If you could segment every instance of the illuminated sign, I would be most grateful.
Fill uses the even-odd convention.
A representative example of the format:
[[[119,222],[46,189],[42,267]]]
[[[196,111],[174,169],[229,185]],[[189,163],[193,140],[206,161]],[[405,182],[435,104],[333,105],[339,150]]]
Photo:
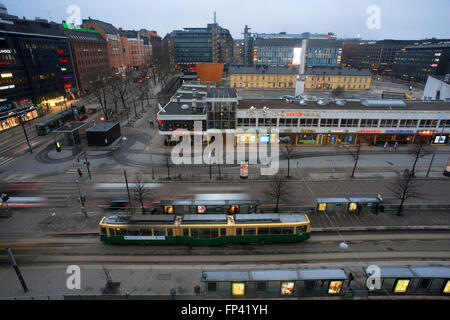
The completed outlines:
[[[160,240],[166,240],[166,237],[164,236],[125,236],[124,239],[127,240]]]
[[[65,59],[61,59],[58,61],[63,62],[67,62],[69,61]]]
[[[66,90],[67,89],[72,87],[72,85],[70,84],[66,85],[65,86]]]
[[[260,135],[260,144],[269,144],[270,142],[270,135]]]
[[[385,133],[410,133],[414,134],[416,132],[413,130],[386,130]]]
[[[7,85],[9,86],[4,86],[0,87],[0,90],[4,90],[11,89],[15,88],[15,85]]]
[[[233,283],[232,286],[232,295],[235,296],[244,296],[245,294],[245,283]]]
[[[87,29],[83,28],[78,28],[71,24],[69,24],[65,22],[62,23],[63,27],[63,28],[68,29],[80,31],[95,33],[100,34],[100,31],[96,30]]]
[[[11,63],[9,62],[1,62],[0,60],[0,65],[8,65]]]
[[[13,52],[11,50],[7,49],[2,49],[1,51],[0,49],[0,54],[10,54]]]
[[[448,280],[445,287],[443,291],[443,293],[450,294],[450,280]]]
[[[301,64],[302,48],[300,47],[294,47],[293,50],[293,57],[292,64],[295,65],[299,65]]]
[[[3,73],[5,74],[1,74],[1,78],[12,78],[13,76],[13,74],[11,73]]]
[[[396,284],[394,292],[397,293],[404,293],[406,292],[409,285],[410,281],[409,279],[405,280],[398,280]]]
[[[241,162],[241,171],[240,175],[242,179],[248,179],[249,168],[248,163],[249,162]]]
[[[445,144],[446,142],[447,137],[445,136],[436,136],[434,142],[434,144]]]
[[[67,71],[67,69],[65,68],[61,68],[61,71]]]
[[[339,294],[342,288],[343,282],[344,281],[331,281],[330,284],[328,292],[330,294]]]
[[[281,289],[281,295],[293,295],[294,289],[294,282],[282,282]]]
[[[62,50],[57,50],[58,55],[59,54],[64,53],[64,51]]]
[[[362,130],[358,131],[358,133],[382,133],[382,131],[380,130]]]
[[[428,136],[430,135],[434,135],[435,131],[419,131],[417,132],[421,135],[428,135]]]
[[[318,207],[318,211],[325,212],[327,207],[327,204],[325,203],[320,203]]]

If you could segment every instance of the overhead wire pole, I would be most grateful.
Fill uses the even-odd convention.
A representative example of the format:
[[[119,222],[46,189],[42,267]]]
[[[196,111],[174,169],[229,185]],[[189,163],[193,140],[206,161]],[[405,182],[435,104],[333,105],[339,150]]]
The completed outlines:
[[[80,199],[81,206],[81,210],[82,212],[85,216],[86,219],[87,217],[87,210],[85,204],[85,200],[83,196],[82,195],[79,180],[77,180],[76,183],[77,183],[77,187]]]
[[[124,170],[125,179],[127,190],[129,203],[130,213],[133,214],[132,204],[131,201],[131,197],[130,193],[129,186],[127,178],[126,170]]]
[[[8,254],[12,265],[18,277],[24,291],[24,292],[28,293],[28,289],[24,279],[22,275],[11,250],[8,247],[4,249],[6,250]]]
[[[23,130],[27,143],[28,146],[31,154],[33,154],[32,147],[27,134],[26,129],[24,125],[24,123],[22,119],[22,115],[20,115],[19,118],[19,120],[21,124]]]

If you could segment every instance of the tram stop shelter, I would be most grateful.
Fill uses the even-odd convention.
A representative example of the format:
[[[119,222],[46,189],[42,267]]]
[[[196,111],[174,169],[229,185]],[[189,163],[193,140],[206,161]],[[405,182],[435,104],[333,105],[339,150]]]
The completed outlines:
[[[339,296],[343,294],[343,288],[344,282],[348,279],[343,269],[288,269],[286,270],[259,270],[237,271],[204,271],[201,279],[206,285],[206,292],[207,298],[257,298],[306,297]]]
[[[360,213],[371,212],[377,214],[379,211],[383,211],[384,209],[381,205],[383,199],[381,195],[374,197],[352,197],[330,198],[316,198],[316,212],[333,213]]]
[[[53,132],[55,143],[59,143],[62,147],[67,147],[76,148],[81,147],[87,143],[86,136],[86,131],[88,127],[88,122],[69,122],[69,123],[61,127]]]
[[[380,285],[379,289],[375,288],[369,291],[369,295],[405,295],[413,292],[413,281],[417,281],[418,276],[411,271],[408,267],[388,267],[380,266],[379,268],[380,274],[378,275],[380,280]],[[371,277],[377,277],[377,272],[373,269],[369,269],[369,267],[363,268],[363,269],[368,278]]]

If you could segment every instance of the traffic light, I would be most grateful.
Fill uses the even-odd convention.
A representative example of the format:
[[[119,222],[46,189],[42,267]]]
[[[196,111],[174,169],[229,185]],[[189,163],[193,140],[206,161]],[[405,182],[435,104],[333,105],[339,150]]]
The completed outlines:
[[[100,120],[101,122],[105,122],[105,118],[103,117],[101,117]]]
[[[58,153],[62,151],[62,148],[60,142],[56,142],[55,146],[56,144],[56,149]]]

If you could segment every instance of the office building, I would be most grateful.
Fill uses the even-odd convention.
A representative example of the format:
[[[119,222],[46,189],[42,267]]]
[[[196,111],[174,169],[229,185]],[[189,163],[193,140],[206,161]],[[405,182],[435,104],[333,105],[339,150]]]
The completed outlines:
[[[258,66],[233,66],[229,68],[230,82],[230,88],[252,88],[256,89],[260,88],[262,89],[266,88],[275,89],[295,89],[296,83],[296,79],[298,72],[298,67],[292,66],[288,67]]]

